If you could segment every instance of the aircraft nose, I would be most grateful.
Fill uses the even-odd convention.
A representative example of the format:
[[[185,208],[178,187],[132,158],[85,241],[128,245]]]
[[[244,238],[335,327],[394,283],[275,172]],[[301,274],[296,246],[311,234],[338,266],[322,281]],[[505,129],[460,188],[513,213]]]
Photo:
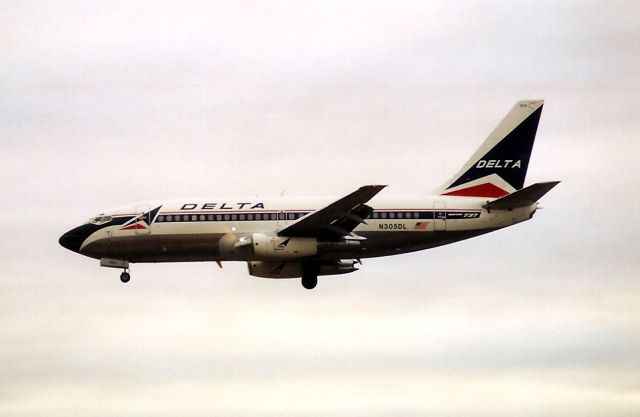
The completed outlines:
[[[65,233],[60,237],[59,241],[60,245],[70,250],[75,252],[79,252],[81,246],[84,241],[90,233],[88,233],[85,227],[81,226],[73,229]]]

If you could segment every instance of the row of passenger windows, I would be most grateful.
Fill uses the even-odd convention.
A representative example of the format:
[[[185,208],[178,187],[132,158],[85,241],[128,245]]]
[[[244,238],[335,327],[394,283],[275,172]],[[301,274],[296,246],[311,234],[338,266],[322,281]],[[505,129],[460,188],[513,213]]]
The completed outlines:
[[[269,213],[225,214],[203,214],[197,215],[193,214],[171,215],[159,215],[156,222],[177,222],[200,221],[247,221],[276,220],[295,220],[305,215],[307,213],[300,212],[294,213],[296,212],[285,213],[282,212],[278,213]]]
[[[416,219],[420,218],[420,212],[382,212],[374,212],[371,217],[375,219],[381,218],[384,219],[388,218],[391,219],[412,219],[410,218]]]
[[[218,214],[187,214],[165,215],[159,215],[156,222],[174,222],[217,221],[243,221],[282,220],[295,220],[300,218],[307,214],[306,212],[292,212],[286,213],[282,212],[274,213],[262,213]],[[418,212],[405,212],[384,211],[380,212],[375,212],[367,218],[380,219],[418,219],[432,213]]]

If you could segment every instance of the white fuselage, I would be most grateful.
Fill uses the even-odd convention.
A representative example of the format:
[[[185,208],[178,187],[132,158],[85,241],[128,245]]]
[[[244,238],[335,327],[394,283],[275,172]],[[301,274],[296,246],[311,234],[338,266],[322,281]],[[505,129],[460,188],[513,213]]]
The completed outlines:
[[[163,201],[149,202],[115,209],[101,214],[113,219],[103,227],[95,226],[80,244],[79,252],[91,257],[120,259],[132,262],[154,262],[230,260],[247,261],[260,259],[255,253],[238,247],[238,242],[255,234],[274,234],[305,216],[332,202],[336,198],[302,198],[280,197],[276,198],[223,198]],[[481,207],[491,199],[479,197],[456,197],[439,195],[403,197],[376,196],[368,203],[376,211],[353,231],[355,235],[351,245],[335,246],[325,245],[326,251],[318,253],[317,257],[363,258],[396,254],[431,248],[482,234],[529,219],[535,210],[537,204],[508,211],[489,211]],[[144,213],[154,212],[147,218],[138,218]]]

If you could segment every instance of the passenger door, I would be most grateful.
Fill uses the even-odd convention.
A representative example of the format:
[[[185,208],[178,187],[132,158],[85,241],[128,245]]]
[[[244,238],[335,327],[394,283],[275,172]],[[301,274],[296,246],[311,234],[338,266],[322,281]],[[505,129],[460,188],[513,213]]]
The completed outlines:
[[[135,228],[135,233],[138,235],[147,235],[151,233],[151,229],[150,207],[147,205],[137,205],[135,211],[136,216],[141,216],[137,223],[138,227]]]
[[[436,201],[433,206],[434,212],[434,231],[446,231],[446,203],[441,201]]]

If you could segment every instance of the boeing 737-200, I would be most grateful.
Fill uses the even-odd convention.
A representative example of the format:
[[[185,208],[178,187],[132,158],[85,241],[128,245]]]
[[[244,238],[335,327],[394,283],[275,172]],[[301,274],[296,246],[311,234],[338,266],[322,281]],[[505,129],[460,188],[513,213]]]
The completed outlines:
[[[559,182],[543,182],[523,187],[543,104],[542,100],[519,101],[456,175],[430,196],[391,197],[379,195],[384,185],[366,185],[341,198],[218,198],[147,202],[118,208],[103,212],[64,234],[58,242],[67,249],[100,260],[100,266],[122,269],[121,282],[129,282],[129,263],[208,261],[242,261],[247,263],[250,276],[269,278],[301,278],[303,287],[310,289],[316,286],[318,276],[350,273],[356,271],[363,258],[387,256],[426,249],[466,239],[529,220],[536,211],[539,199]]]

